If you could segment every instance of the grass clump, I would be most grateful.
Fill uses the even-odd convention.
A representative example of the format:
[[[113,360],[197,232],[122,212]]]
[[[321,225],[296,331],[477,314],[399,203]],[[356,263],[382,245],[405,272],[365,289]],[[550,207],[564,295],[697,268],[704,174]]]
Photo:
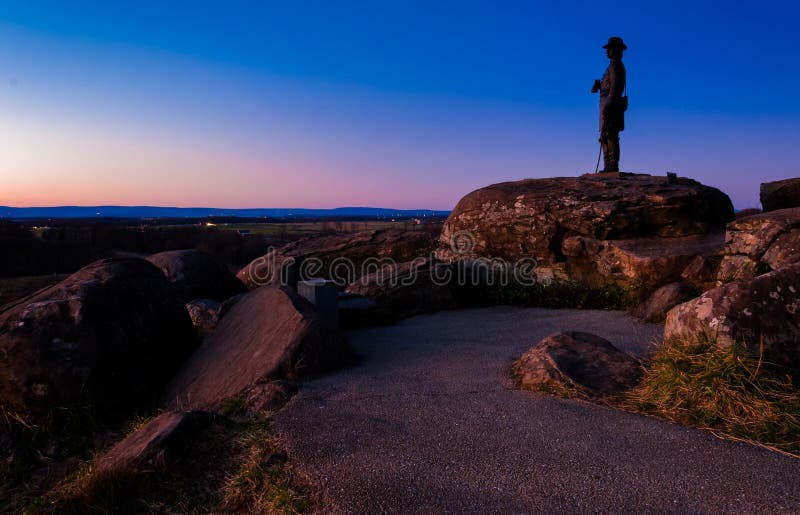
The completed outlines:
[[[237,470],[228,476],[224,486],[221,507],[224,511],[244,511],[252,513],[280,513],[293,514],[306,512],[310,506],[304,487],[287,462],[287,457],[275,442],[268,429],[267,424],[255,423],[251,427],[241,433],[238,442],[241,452]]]
[[[269,418],[243,418],[239,421],[218,420],[193,437],[194,442],[177,461],[147,471],[127,470],[115,471],[112,475],[98,471],[96,459],[82,463],[77,471],[28,504],[28,512],[69,514],[100,513],[180,513],[193,514],[216,513],[302,513],[312,509],[307,482],[293,470],[285,453],[278,444],[269,427]]]
[[[800,390],[793,383],[791,378],[775,366],[763,361],[762,357],[752,355],[743,346],[736,344],[723,348],[717,345],[713,338],[702,337],[696,340],[669,339],[646,365],[642,383],[628,393],[625,403],[629,408],[663,417],[676,422],[712,430],[727,436],[754,441],[791,454],[800,454]]]
[[[77,471],[64,479],[43,495],[32,500],[27,508],[31,513],[53,514],[108,513],[117,509],[118,504],[125,503],[138,484],[138,478],[133,475],[121,475],[113,477],[97,474],[94,461],[86,461],[80,463]]]
[[[246,404],[244,399],[240,396],[234,396],[224,401],[219,411],[220,414],[227,417],[234,418],[241,416],[246,413]]]
[[[100,429],[92,416],[90,406],[78,405],[56,408],[35,418],[15,411],[9,407],[0,405],[0,496],[8,512],[21,512],[27,504],[40,498],[51,476],[58,475],[58,469],[48,474],[43,473],[49,466],[76,457],[88,458],[91,454],[90,450]]]
[[[573,383],[565,384],[567,383],[553,383],[542,384],[534,390],[564,399],[587,399],[589,396],[579,387]]]

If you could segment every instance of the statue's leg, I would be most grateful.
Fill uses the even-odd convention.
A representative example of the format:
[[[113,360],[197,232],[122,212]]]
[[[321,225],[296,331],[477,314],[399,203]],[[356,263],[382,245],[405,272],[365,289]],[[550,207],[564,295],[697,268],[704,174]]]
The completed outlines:
[[[609,147],[609,132],[601,132],[600,140],[602,151],[603,157],[604,167],[602,171],[608,171],[609,165],[610,150]]]
[[[620,146],[619,143],[619,132],[613,131],[615,132],[609,132],[606,140],[608,151],[607,158],[605,162],[605,171],[611,172],[615,172],[619,171]]]

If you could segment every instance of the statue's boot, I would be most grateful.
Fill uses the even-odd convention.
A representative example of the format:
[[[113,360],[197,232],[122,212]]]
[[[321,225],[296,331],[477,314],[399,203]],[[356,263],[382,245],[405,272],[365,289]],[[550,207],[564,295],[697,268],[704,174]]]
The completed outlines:
[[[611,156],[604,156],[604,169],[599,171],[598,173],[608,173],[619,172],[618,162],[611,159]]]
[[[613,172],[619,172],[619,158],[620,150],[618,133],[608,133],[605,139],[605,143],[603,146],[604,168],[602,172],[604,173]]]

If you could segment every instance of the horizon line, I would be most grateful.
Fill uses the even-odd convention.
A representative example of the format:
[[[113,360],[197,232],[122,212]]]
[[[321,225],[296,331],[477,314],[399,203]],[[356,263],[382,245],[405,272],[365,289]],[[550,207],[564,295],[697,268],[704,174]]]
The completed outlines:
[[[452,211],[452,209],[418,208],[400,208],[376,206],[370,206],[348,205],[326,208],[327,207],[221,207],[199,206],[180,206],[160,205],[138,204],[134,205],[118,204],[89,204],[85,205],[69,204],[62,205],[44,205],[24,206],[0,205],[0,209],[51,209],[74,208],[80,209],[101,208],[121,208],[140,209],[144,208],[167,209],[198,209],[221,210],[239,210],[243,211],[250,210],[314,210],[318,211],[348,209],[376,209],[394,211]]]

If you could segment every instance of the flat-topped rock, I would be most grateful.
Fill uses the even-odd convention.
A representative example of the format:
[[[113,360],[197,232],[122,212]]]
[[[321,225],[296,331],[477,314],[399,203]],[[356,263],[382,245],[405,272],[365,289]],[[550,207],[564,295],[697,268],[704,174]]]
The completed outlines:
[[[475,191],[461,199],[444,225],[438,256],[444,259],[480,257],[494,257],[512,260],[530,256],[545,265],[565,260],[561,250],[562,241],[569,236],[578,235],[599,240],[649,237],[679,237],[702,234],[721,229],[734,217],[731,200],[719,190],[682,177],[670,183],[667,178],[643,175],[616,177],[572,177],[541,179],[529,179],[492,185]]]
[[[764,211],[769,211],[788,208],[800,207],[800,178],[792,178],[783,180],[765,183],[762,183],[760,187],[760,199]]]
[[[552,270],[554,277],[585,283],[593,286],[618,285],[636,292],[634,296],[650,293],[662,285],[679,280],[685,268],[697,257],[720,253],[724,244],[724,226],[735,217],[730,199],[723,192],[690,179],[628,174],[616,176],[589,175],[581,177],[533,179],[497,184],[474,191],[460,201],[444,225],[437,257],[449,261],[483,258],[502,259],[512,263],[522,259],[535,259],[537,277]]]

